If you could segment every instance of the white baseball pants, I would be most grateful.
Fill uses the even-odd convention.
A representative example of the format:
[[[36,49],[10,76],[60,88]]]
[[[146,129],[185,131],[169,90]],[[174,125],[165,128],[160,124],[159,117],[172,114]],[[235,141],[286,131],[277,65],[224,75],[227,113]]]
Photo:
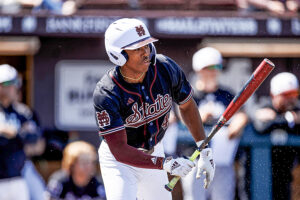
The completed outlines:
[[[234,200],[235,194],[235,172],[233,166],[216,166],[215,175],[213,180],[210,185],[208,189],[204,189],[204,176],[203,173],[200,179],[196,179],[197,167],[193,168],[191,172],[185,177],[181,179],[182,183],[183,195],[183,200],[205,200],[209,199],[214,200]]]
[[[167,172],[163,170],[139,168],[118,162],[112,154],[106,142],[102,141],[98,152],[99,156],[101,172],[105,187],[107,200],[172,200],[172,195],[164,187],[168,182]],[[155,147],[154,152],[150,155],[164,157],[164,151],[162,143],[158,143]]]
[[[20,177],[13,177],[15,178],[1,179],[0,182],[0,199],[3,200],[29,200],[29,193],[28,188],[24,179]]]

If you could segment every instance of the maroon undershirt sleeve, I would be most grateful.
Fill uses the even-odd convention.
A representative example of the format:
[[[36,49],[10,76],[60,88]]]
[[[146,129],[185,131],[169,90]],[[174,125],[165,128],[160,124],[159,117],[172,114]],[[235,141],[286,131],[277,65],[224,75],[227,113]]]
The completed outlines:
[[[162,157],[158,157],[149,155],[127,144],[127,138],[125,130],[122,130],[117,132],[106,135],[104,137],[110,149],[110,150],[116,159],[117,161],[133,166],[141,168],[158,169],[162,169],[163,167],[163,162],[164,158]]]

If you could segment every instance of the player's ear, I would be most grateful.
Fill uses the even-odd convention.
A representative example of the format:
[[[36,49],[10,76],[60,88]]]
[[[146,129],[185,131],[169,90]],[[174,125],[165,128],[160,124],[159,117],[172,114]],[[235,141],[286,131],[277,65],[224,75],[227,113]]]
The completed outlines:
[[[153,43],[149,43],[150,53],[150,60],[151,64],[155,65],[156,63],[156,49]]]

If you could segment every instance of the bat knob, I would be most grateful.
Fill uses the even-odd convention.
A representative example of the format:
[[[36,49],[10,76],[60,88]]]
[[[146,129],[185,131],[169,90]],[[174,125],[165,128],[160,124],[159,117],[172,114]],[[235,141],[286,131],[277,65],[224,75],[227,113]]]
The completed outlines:
[[[172,190],[174,189],[170,188],[166,183],[165,188],[165,189],[169,191],[170,192],[174,191]]]

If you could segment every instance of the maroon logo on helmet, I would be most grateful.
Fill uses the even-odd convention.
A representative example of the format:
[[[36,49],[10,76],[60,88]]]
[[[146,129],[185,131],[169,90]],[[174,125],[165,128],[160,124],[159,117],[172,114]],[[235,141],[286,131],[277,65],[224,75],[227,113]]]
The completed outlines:
[[[107,110],[104,110],[100,112],[96,112],[98,124],[101,128],[106,126],[110,125],[110,118],[107,112],[105,111]]]
[[[144,29],[142,25],[134,27],[136,28],[137,35],[138,34],[140,37],[146,34]]]

